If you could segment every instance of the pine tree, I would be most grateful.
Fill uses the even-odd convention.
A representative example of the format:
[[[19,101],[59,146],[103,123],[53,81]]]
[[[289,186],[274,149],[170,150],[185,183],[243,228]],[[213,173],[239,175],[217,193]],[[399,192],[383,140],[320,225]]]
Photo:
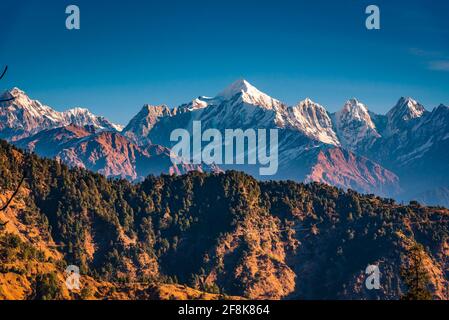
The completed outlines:
[[[407,257],[409,261],[408,267],[402,267],[401,272],[401,276],[405,284],[408,288],[408,292],[400,298],[402,300],[432,300],[432,293],[429,291],[430,279],[429,275],[423,264],[424,256],[424,250],[423,246],[419,244],[415,244],[410,250]]]

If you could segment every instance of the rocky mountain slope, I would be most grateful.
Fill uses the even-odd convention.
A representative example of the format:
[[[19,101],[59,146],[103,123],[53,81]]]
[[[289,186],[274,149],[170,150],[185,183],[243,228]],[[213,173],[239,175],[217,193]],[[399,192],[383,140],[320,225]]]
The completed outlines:
[[[155,106],[145,105],[142,109],[128,124],[123,130],[123,134],[127,137],[132,141],[140,145],[144,144],[151,143],[147,138],[150,131],[156,123],[161,117],[171,116],[175,111],[170,110],[166,105],[159,106]]]
[[[0,231],[0,297],[7,298],[130,298],[143,299],[168,297],[175,292],[183,298],[207,298],[209,293],[222,298],[232,295],[256,299],[397,299],[409,290],[399,271],[414,268],[428,277],[425,287],[434,299],[447,299],[448,269],[449,210],[415,204],[403,205],[371,195],[367,196],[318,183],[306,184],[270,181],[260,182],[245,174],[232,171],[218,174],[191,173],[187,175],[150,177],[135,185],[125,180],[108,180],[103,176],[77,168],[70,169],[55,160],[41,159],[34,155],[26,154],[4,142],[0,142],[0,169],[1,205],[19,185],[24,173],[26,178],[10,206],[0,212],[2,227]],[[81,292],[68,293],[63,284],[63,271],[67,264],[78,265],[81,271]],[[377,265],[381,273],[381,288],[369,291],[364,285],[367,265]],[[420,254],[419,265],[414,264],[414,254]]]
[[[79,127],[74,125],[52,129],[44,130],[30,137],[20,140],[15,143],[18,147],[38,154],[45,157],[57,159],[70,166],[83,168],[100,173],[108,177],[118,177],[133,180],[141,180],[151,174],[158,175],[162,173],[169,174],[182,174],[194,170],[213,170],[207,166],[183,164],[175,165],[170,158],[170,150],[160,145],[153,145],[137,146],[118,133],[109,131],[98,131],[92,126]]]
[[[302,101],[292,108],[261,92],[244,80],[239,80],[213,98],[197,98],[203,102],[200,108],[193,108],[189,105],[182,106],[163,116],[158,118],[156,123],[151,123],[152,128],[144,138],[155,143],[171,147],[175,144],[169,139],[172,131],[178,128],[183,128],[192,133],[193,121],[200,120],[203,132],[211,128],[218,129],[223,133],[228,129],[242,129],[261,128],[270,129],[275,128],[279,130],[279,170],[275,176],[264,177],[258,174],[258,167],[249,165],[235,165],[223,164],[219,166],[225,170],[231,169],[244,171],[262,179],[292,179],[298,181],[316,177],[313,173],[313,168],[320,165],[320,151],[325,152],[329,147],[340,148],[341,144],[333,127],[331,117],[322,106],[308,99]],[[346,188],[353,188],[360,191],[386,195],[385,190],[391,191],[396,195],[400,188],[398,179],[395,175],[378,164],[371,161],[371,166],[380,168],[377,173],[364,177],[358,174],[348,174],[354,166],[348,166],[347,161],[332,161],[321,167],[324,171],[321,177],[317,177],[317,181],[332,183],[339,180],[337,185]],[[348,151],[355,166],[364,166],[366,159]],[[370,170],[364,170],[367,174]]]
[[[233,129],[262,128],[279,128],[279,170],[274,179],[292,179],[298,181],[313,179],[346,188],[402,199],[412,199],[419,193],[446,186],[449,158],[447,142],[449,138],[448,117],[449,107],[441,105],[430,112],[412,98],[401,98],[393,108],[385,115],[380,115],[370,112],[367,106],[356,99],[349,99],[340,111],[330,115],[322,106],[308,99],[295,106],[290,107],[260,91],[244,80],[239,80],[213,98],[200,97],[190,104],[172,110],[175,112],[158,119],[146,136],[150,140],[170,147],[169,134],[174,128],[184,128],[191,131],[193,121],[201,119],[203,128],[217,128],[223,132],[227,128]],[[323,165],[324,156],[329,148],[336,148],[333,154],[346,154],[357,163],[352,165],[345,161],[328,161]],[[242,170],[258,177],[256,170],[249,166],[228,166],[224,165],[222,169],[233,169]],[[371,161],[368,167],[375,168],[376,174],[369,170],[358,170],[357,167],[363,167],[367,160]],[[316,174],[319,167],[323,174]]]
[[[370,193],[375,188],[377,194],[388,195],[395,195],[400,194],[401,190],[399,186],[399,178],[393,173],[364,157],[357,157],[352,153],[344,149],[338,148],[327,148],[320,151],[316,162],[313,166],[310,173],[306,178],[306,182],[319,182],[343,188],[350,188],[356,190],[361,190],[362,193]]]
[[[76,165],[98,171],[109,176],[116,176],[139,179],[147,173],[176,172],[185,172],[191,169],[184,160],[184,169],[171,170],[168,161],[168,155],[175,142],[169,141],[172,130],[183,128],[192,133],[193,121],[201,121],[203,132],[208,129],[219,129],[223,134],[226,129],[278,129],[279,139],[279,167],[276,175],[267,177],[259,175],[259,166],[218,164],[221,170],[241,170],[261,179],[291,179],[297,181],[318,181],[348,189],[406,200],[413,199],[436,188],[447,187],[449,158],[449,107],[442,105],[430,111],[412,98],[401,98],[386,115],[374,114],[366,105],[354,98],[347,101],[339,112],[330,115],[322,105],[307,99],[294,106],[289,106],[257,89],[245,80],[238,80],[213,97],[201,96],[178,107],[157,106],[145,105],[119,135],[117,126],[100,117],[93,116],[85,110],[77,109],[63,113],[59,113],[29,98],[19,89],[10,90],[5,96],[15,96],[16,100],[0,104],[0,136],[45,156],[58,157],[70,165]],[[58,130],[71,124],[78,126],[91,125],[96,133],[84,138],[90,142],[74,136],[72,143],[57,140],[55,148],[52,128]],[[166,155],[163,165],[147,164],[147,151],[154,144]],[[34,150],[33,145],[34,140],[48,141],[48,150],[42,145]],[[101,135],[100,130],[113,132]],[[446,203],[443,196],[440,203]],[[144,169],[138,167],[142,162]]]
[[[370,148],[362,153],[367,157],[381,163],[399,176],[408,197],[414,197],[418,194],[432,190],[439,187],[447,187],[447,182],[449,178],[449,106],[441,105],[431,111],[426,111],[418,104],[410,100],[406,103],[401,99],[394,109],[404,116],[392,119],[390,114],[387,118],[387,126],[385,131],[381,133],[383,138],[377,140]],[[401,128],[394,130],[390,128]]]
[[[12,141],[29,136],[43,130],[59,127],[71,124],[82,126],[87,125],[91,125],[100,130],[110,130],[117,131],[122,129],[121,126],[113,124],[103,117],[95,116],[86,109],[80,108],[71,109],[64,112],[58,112],[36,100],[30,99],[21,89],[14,88],[3,93],[0,98],[2,100],[14,98],[15,99],[5,102],[0,102],[0,138]]]
[[[337,132],[343,146],[348,149],[356,152],[361,149],[369,149],[375,141],[381,137],[377,130],[376,126],[372,120],[367,107],[356,99],[354,98],[347,101],[341,110],[336,113],[334,121]]]

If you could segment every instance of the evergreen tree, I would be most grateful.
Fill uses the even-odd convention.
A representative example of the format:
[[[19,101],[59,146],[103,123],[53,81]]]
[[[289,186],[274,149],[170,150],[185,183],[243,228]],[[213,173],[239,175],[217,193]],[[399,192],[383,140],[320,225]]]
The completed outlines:
[[[405,284],[408,288],[407,293],[401,297],[401,300],[432,300],[432,293],[429,291],[430,279],[429,275],[426,269],[425,269],[423,261],[425,252],[423,247],[419,244],[415,244],[410,250],[407,257],[409,261],[408,266],[401,269],[401,276]]]
[[[50,273],[46,274],[39,274],[36,278],[34,289],[33,299],[40,300],[57,300],[62,298],[62,294],[61,289],[59,285],[60,281],[57,278],[56,273]]]

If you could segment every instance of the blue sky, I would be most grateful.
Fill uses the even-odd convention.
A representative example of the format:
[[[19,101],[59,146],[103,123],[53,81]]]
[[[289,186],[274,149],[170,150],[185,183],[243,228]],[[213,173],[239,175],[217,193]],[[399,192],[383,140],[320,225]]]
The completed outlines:
[[[124,125],[146,103],[176,106],[200,95],[214,95],[238,78],[244,78],[263,91],[291,105],[307,97],[325,105],[330,112],[339,109],[348,98],[357,97],[375,112],[385,112],[394,105],[400,96],[412,96],[431,109],[441,103],[449,104],[449,1],[365,1],[350,0],[334,1],[322,0],[310,1],[288,0],[265,1],[261,0],[228,0],[100,1],[96,0],[48,1],[22,1],[2,0],[0,4],[0,64],[9,66],[8,74],[0,81],[0,91],[17,85],[31,96],[59,110],[81,105]],[[77,4],[81,11],[81,31],[70,31],[65,28],[65,7],[70,4]],[[368,31],[365,27],[365,7],[370,4],[379,5],[381,12],[381,30]]]

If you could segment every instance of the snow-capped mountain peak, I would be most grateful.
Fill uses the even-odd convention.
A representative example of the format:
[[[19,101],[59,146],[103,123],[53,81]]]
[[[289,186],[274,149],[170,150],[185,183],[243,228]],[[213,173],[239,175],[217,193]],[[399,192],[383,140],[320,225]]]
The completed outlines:
[[[25,92],[19,88],[18,87],[14,87],[6,91],[1,95],[3,99],[4,98],[11,98],[20,99],[24,99],[28,98]]]
[[[389,119],[394,119],[407,121],[412,119],[421,117],[424,113],[426,111],[424,107],[419,103],[415,100],[409,97],[401,97],[397,103],[387,114]]]
[[[76,107],[63,112],[61,114],[65,122],[79,126],[84,126],[88,125],[100,130],[110,130],[112,129],[119,132],[123,130],[123,126],[111,123],[105,117],[97,116],[90,112],[87,108]]]
[[[64,112],[67,114],[77,115],[86,114],[91,114],[87,108],[77,107],[70,109]]]
[[[192,102],[188,108],[189,112],[190,111],[201,109],[206,107],[209,105],[209,101],[213,99],[208,97],[202,96],[201,96],[197,98],[192,100]]]
[[[221,97],[227,99],[227,100],[232,98],[237,94],[242,93],[246,93],[255,95],[259,95],[263,94],[263,93],[253,86],[247,81],[244,79],[240,79],[235,81],[230,85],[218,94],[217,97]]]
[[[247,81],[243,79],[239,79],[218,94],[216,98],[222,100],[227,101],[232,99],[239,94],[239,102],[243,102],[249,104],[258,106],[270,110],[279,108],[282,104],[279,100],[275,99],[264,93],[252,85]]]
[[[336,113],[337,125],[342,125],[353,120],[365,123],[367,127],[372,128],[370,129],[375,129],[375,126],[369,114],[368,108],[363,103],[359,102],[356,98],[352,98],[347,101],[341,110]]]
[[[82,108],[76,108],[63,112],[59,112],[46,105],[36,100],[33,100],[22,90],[16,87],[5,92],[1,97],[14,98],[14,100],[4,102],[0,104],[0,138],[3,132],[8,132],[8,139],[13,140],[25,137],[40,131],[47,129],[65,126],[73,123],[80,126],[91,125],[100,130],[115,130],[119,131],[121,127],[110,122],[103,117],[99,117]]]
[[[426,111],[423,105],[422,105],[415,100],[409,97],[401,97],[397,103],[387,114],[387,120],[386,135],[391,135],[405,128],[403,127],[408,125],[411,120],[417,119],[422,117]]]
[[[332,122],[325,108],[319,104],[314,102],[309,98],[307,98],[296,105],[288,108],[285,114],[282,118],[282,123],[286,126],[300,131],[309,137],[327,144],[340,145],[340,143],[332,127]]]
[[[314,105],[318,107],[323,107],[318,104],[314,102],[308,97],[298,103],[299,106],[299,104],[308,105]]]
[[[406,192],[419,192],[438,184],[447,183],[447,149],[449,138],[449,108],[443,104],[429,112],[413,98],[401,98],[386,115],[371,113],[365,104],[355,98],[349,99],[337,113],[329,114],[323,106],[307,98],[293,106],[288,106],[260,91],[245,80],[238,80],[214,97],[199,96],[188,103],[172,109],[164,105],[156,106],[145,105],[131,121],[123,132],[107,132],[121,129],[102,117],[95,116],[87,109],[78,107],[60,113],[36,100],[30,99],[26,93],[17,87],[4,93],[3,98],[15,100],[0,102],[0,138],[15,142],[20,146],[36,147],[37,152],[47,156],[56,156],[67,163],[97,170],[98,154],[107,161],[100,171],[108,175],[132,177],[146,173],[154,163],[136,164],[146,159],[146,150],[152,142],[170,148],[173,144],[169,137],[174,130],[180,128],[191,130],[193,121],[202,121],[202,130],[217,129],[224,133],[226,129],[279,129],[279,171],[275,179],[307,179],[389,196],[397,190],[398,177],[406,176]],[[222,168],[253,171],[251,167],[230,167]],[[168,152],[163,160],[171,166]],[[382,168],[385,163],[395,174]],[[59,152],[48,154],[44,153],[57,150]],[[158,164],[155,173],[162,167]]]
[[[22,95],[26,95],[24,91],[17,87],[14,87],[7,91],[7,92],[15,97]]]
[[[351,98],[346,102],[341,110],[335,113],[335,126],[342,145],[353,151],[361,147],[368,145],[380,136],[366,106],[355,98]]]
[[[57,116],[53,114],[53,110],[49,107],[41,103],[37,100],[31,100],[26,93],[22,90],[16,87],[15,87],[7,91],[2,94],[2,99],[14,98],[14,100],[3,103],[3,106],[9,106],[13,105],[20,109],[24,109],[29,112],[35,117],[39,117],[45,115],[49,117],[50,119],[57,120]]]

